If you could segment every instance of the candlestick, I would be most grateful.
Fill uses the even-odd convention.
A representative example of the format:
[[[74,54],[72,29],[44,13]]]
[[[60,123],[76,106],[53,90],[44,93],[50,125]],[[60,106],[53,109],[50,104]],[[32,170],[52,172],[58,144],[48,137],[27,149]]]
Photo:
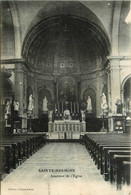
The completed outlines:
[[[75,101],[74,104],[74,113],[76,113],[75,105]]]
[[[79,103],[77,103],[77,113],[79,113]]]
[[[55,105],[55,114],[56,112],[56,103]]]
[[[72,112],[72,101],[71,103],[71,114]]]
[[[58,113],[60,113],[60,104],[58,102]]]
[[[62,115],[63,113],[63,101],[62,103]]]

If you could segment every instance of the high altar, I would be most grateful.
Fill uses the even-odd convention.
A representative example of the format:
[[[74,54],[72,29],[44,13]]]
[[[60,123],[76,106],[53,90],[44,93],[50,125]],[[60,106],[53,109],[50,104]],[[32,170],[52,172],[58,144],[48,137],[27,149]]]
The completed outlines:
[[[80,122],[80,120],[56,120],[53,122],[50,121],[48,124],[48,130],[50,134],[50,136],[51,138],[53,134],[53,138],[55,135],[55,138],[62,139],[79,139],[80,137],[81,132],[85,132],[86,130],[86,125],[85,121]]]
[[[62,117],[62,120],[54,120],[54,122],[52,122],[52,119],[51,114],[49,120],[50,120],[48,124],[48,129],[50,137],[51,139],[51,137],[55,139],[79,139],[80,137],[81,132],[85,132],[86,130],[86,124],[84,120],[83,119],[81,123],[80,120],[72,120],[72,116],[71,115],[70,110],[67,109],[68,105],[68,102],[66,102],[66,108],[62,114],[61,113]]]

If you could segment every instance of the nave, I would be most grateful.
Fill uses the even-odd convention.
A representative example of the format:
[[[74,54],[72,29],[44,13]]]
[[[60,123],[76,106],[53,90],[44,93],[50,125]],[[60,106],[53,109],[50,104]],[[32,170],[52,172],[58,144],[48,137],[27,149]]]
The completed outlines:
[[[86,149],[85,145],[75,142],[68,142],[64,143],[64,142],[52,143],[48,143],[38,151],[34,154],[22,164],[19,166],[3,179],[2,184],[2,190],[6,191],[10,194],[22,194],[24,190],[28,194],[43,194],[44,191],[44,195],[48,194],[49,195],[77,195],[83,194],[81,195],[96,194],[123,194],[123,191],[117,191],[107,182],[105,182],[103,177],[100,173]],[[49,170],[53,170],[57,172],[48,172]],[[57,170],[61,170],[58,173]]]

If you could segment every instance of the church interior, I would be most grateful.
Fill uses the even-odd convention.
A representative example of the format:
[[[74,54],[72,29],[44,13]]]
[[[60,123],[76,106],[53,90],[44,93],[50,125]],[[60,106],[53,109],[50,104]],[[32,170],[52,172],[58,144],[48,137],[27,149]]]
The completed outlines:
[[[128,190],[130,183],[130,174],[131,142],[130,138],[131,122],[131,30],[131,2],[125,0],[115,1],[32,1],[1,1],[1,117],[1,172],[2,191],[12,194],[17,190],[17,194],[21,193],[22,189],[31,194],[43,194],[41,190],[41,184],[45,195],[64,195],[97,194],[102,191],[104,192],[99,194],[123,194],[123,190]],[[61,185],[65,189],[63,193]],[[14,183],[18,184],[14,188]]]

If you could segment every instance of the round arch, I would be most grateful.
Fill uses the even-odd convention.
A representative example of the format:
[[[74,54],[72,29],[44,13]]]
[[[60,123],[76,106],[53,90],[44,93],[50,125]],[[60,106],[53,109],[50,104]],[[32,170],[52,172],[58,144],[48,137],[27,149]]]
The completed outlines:
[[[39,50],[41,45],[41,41],[43,33],[46,32],[50,31],[50,29],[54,29],[55,34],[56,32],[56,28],[59,32],[61,28],[67,25],[69,25],[71,31],[74,29],[70,27],[72,26],[71,24],[75,25],[75,34],[77,31],[78,23],[82,27],[78,29],[85,29],[81,32],[85,33],[85,37],[87,33],[87,31],[93,34],[94,34],[95,40],[99,46],[100,47],[101,47],[104,54],[102,55],[106,56],[109,55],[110,51],[110,42],[108,37],[104,30],[99,26],[98,26],[87,19],[73,15],[64,15],[62,16],[54,16],[56,17],[49,18],[38,23],[34,26],[30,30],[27,34],[23,43],[22,49],[22,53],[21,55],[28,61],[35,65],[37,60],[34,54],[35,53],[36,55]],[[34,47],[34,45],[37,45],[37,47]],[[48,40],[43,40],[46,41]]]

